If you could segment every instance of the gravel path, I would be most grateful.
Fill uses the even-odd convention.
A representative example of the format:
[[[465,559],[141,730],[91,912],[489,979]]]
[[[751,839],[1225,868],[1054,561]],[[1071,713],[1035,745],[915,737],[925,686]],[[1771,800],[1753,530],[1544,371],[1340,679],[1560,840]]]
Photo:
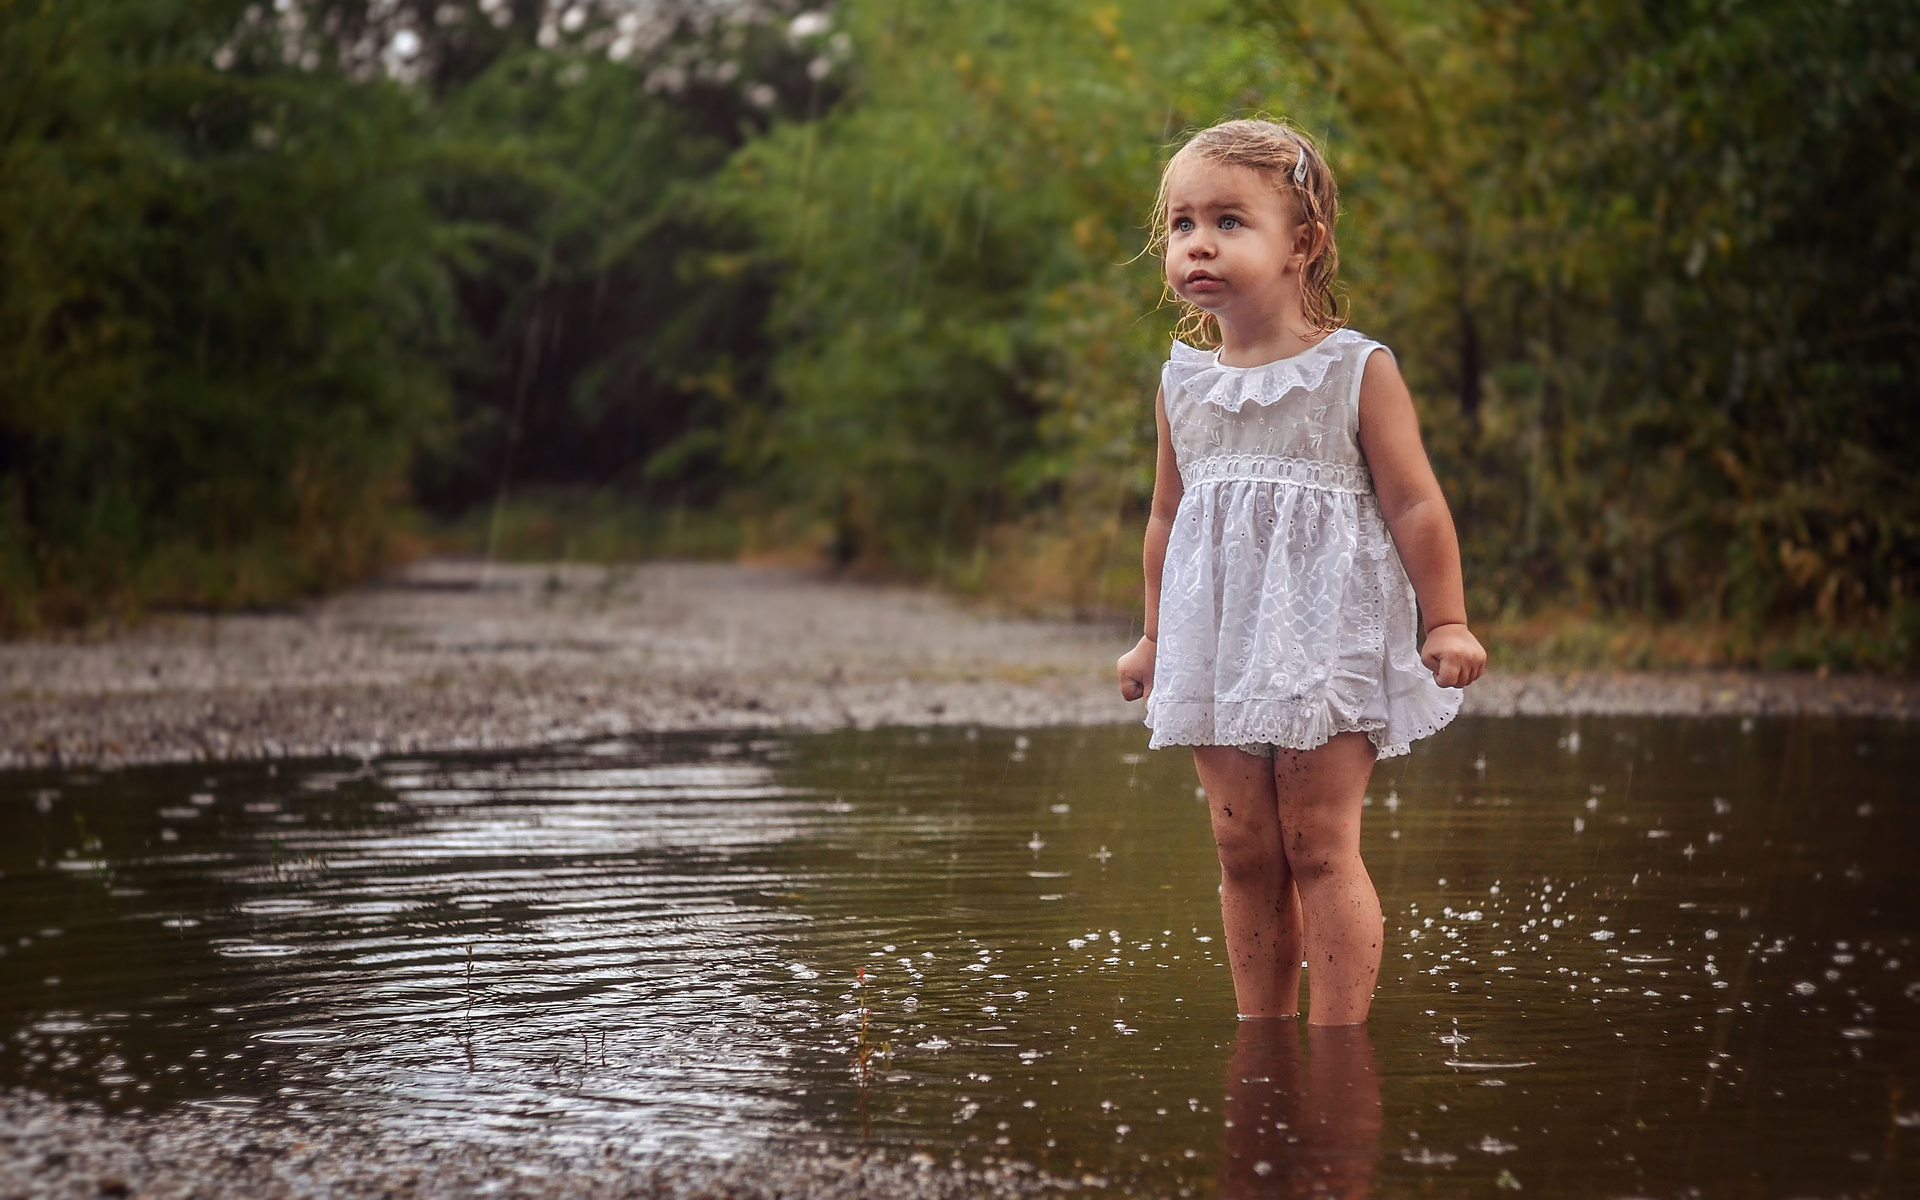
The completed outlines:
[[[1006,727],[1137,722],[1140,709],[1116,698],[1110,664],[1133,635],[1118,626],[989,617],[924,591],[840,582],[820,573],[729,565],[653,564],[628,568],[506,566],[433,559],[366,588],[288,613],[162,619],[103,640],[41,640],[0,644],[0,768],[512,747],[634,731],[739,728],[825,729],[850,725],[980,724]],[[1489,714],[1825,714],[1920,717],[1920,684],[1896,680],[1745,673],[1510,675],[1494,672],[1468,692],[1467,712]]]

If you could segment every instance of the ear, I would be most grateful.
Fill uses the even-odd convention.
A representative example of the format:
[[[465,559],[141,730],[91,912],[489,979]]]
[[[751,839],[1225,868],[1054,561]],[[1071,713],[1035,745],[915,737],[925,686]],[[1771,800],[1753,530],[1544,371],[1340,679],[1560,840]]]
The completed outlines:
[[[1326,225],[1319,221],[1315,221],[1309,226],[1303,222],[1299,227],[1296,236],[1294,251],[1300,260],[1300,266],[1303,271],[1306,266],[1317,258],[1327,244],[1329,237]]]

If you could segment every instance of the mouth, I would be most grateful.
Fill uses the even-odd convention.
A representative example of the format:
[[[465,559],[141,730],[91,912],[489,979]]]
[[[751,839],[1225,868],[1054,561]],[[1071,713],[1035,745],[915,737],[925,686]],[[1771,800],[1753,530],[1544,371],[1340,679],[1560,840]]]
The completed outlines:
[[[1210,290],[1224,285],[1225,281],[1207,271],[1193,271],[1186,275],[1183,282],[1185,287],[1189,289]]]

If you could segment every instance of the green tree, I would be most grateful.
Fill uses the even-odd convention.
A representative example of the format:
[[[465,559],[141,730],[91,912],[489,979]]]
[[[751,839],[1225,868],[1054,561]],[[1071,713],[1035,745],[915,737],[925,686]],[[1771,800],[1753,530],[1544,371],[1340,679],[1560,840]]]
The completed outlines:
[[[243,53],[224,70],[214,60],[242,19],[241,5],[183,0],[75,0],[59,4],[0,3],[0,511],[0,623],[16,628],[150,601],[237,604],[269,600],[355,578],[380,559],[411,443],[441,404],[440,382],[425,361],[446,303],[434,221],[413,169],[410,104],[394,86],[337,86],[334,78]]]
[[[700,183],[767,122],[832,102],[843,51],[826,20],[774,2],[717,9],[694,0],[638,6],[604,0],[287,0],[271,5],[215,0],[0,1],[0,451],[0,629],[169,605],[265,604],[353,581],[383,563],[411,496],[450,512],[496,497],[509,483],[567,481],[715,496],[721,473],[715,429],[764,389],[766,283],[739,233],[714,225],[699,199]]]
[[[414,474],[419,499],[450,516],[520,484],[609,487],[634,500],[715,502],[726,480],[718,429],[765,393],[767,281],[744,231],[715,220],[704,198],[705,183],[734,150],[778,119],[803,120],[837,98],[844,51],[824,15],[793,15],[785,5],[732,6],[724,13],[697,3],[474,6],[457,22],[439,5],[423,5],[415,69],[435,98],[431,120],[446,153],[431,181],[435,208],[462,242],[454,260],[462,342],[451,363],[455,421],[422,455]]]
[[[1402,349],[1425,405],[1443,475],[1461,513],[1478,609],[1513,612],[1568,601],[1604,612],[1723,621],[1738,642],[1773,624],[1801,622],[1808,654],[1824,661],[1913,661],[1920,650],[1913,597],[1920,580],[1920,435],[1911,398],[1920,361],[1920,244],[1910,210],[1920,164],[1920,77],[1913,62],[1920,8],[1906,0],[1829,5],[1783,0],[1646,5],[1598,2],[1414,4],[1353,0],[1333,6],[1245,3],[1242,18],[1310,78],[1326,107],[1358,243],[1357,314]]]
[[[1164,143],[1185,124],[1212,118],[1247,80],[1242,45],[1213,24],[1169,25],[1156,7],[1049,0],[1045,3],[845,4],[837,11],[860,64],[849,103],[817,122],[785,124],[745,148],[721,184],[734,213],[758,232],[783,276],[775,314],[777,410],[737,429],[735,448],[768,483],[766,493],[819,521],[836,560],[884,562],[976,585],[1004,571],[1038,567],[1040,591],[1077,604],[1122,603],[1137,581],[1131,524],[1151,483],[1152,385],[1170,323],[1156,314],[1157,270],[1135,260]]]

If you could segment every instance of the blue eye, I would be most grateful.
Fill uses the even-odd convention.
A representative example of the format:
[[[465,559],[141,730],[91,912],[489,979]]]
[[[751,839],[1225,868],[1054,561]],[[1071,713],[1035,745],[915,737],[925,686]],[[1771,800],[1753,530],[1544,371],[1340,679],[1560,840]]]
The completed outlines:
[[[1241,223],[1238,218],[1230,216],[1222,218],[1220,224],[1222,229],[1233,229],[1239,227]]]
[[[1173,229],[1177,232],[1189,232],[1194,227],[1191,218],[1181,217],[1175,219],[1173,223]]]

